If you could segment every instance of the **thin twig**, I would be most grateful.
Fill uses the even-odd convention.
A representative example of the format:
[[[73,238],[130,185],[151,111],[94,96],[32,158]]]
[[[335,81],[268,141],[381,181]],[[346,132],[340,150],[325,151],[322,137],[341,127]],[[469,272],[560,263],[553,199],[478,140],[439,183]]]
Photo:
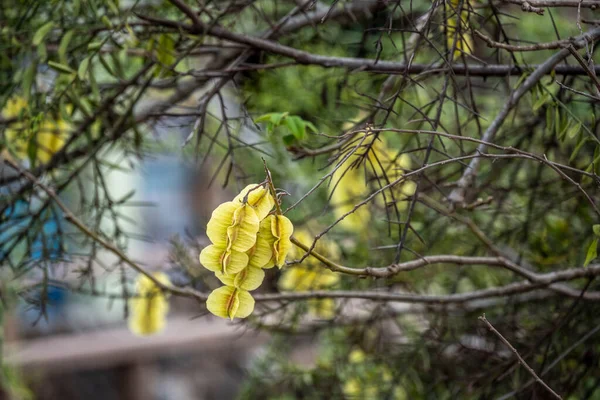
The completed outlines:
[[[554,396],[556,398],[562,400],[562,397],[558,394],[545,383],[525,361],[518,352],[502,334],[486,319],[485,314],[484,314],[478,319],[485,323],[489,330],[495,334],[515,355],[518,359],[520,364],[524,366],[527,371],[533,376],[535,380]]]

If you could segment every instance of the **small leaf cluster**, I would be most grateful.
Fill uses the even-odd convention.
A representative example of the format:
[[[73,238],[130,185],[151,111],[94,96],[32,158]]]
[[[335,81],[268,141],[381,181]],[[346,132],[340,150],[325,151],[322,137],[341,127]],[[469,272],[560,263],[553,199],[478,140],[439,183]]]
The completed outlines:
[[[282,126],[286,128],[289,133],[285,134],[282,138],[285,144],[288,145],[298,141],[302,141],[305,137],[308,129],[318,134],[318,129],[311,122],[307,121],[296,115],[290,115],[286,112],[282,113],[271,113],[265,114],[256,119],[255,122],[266,122],[266,130],[268,134],[272,134],[276,128]]]

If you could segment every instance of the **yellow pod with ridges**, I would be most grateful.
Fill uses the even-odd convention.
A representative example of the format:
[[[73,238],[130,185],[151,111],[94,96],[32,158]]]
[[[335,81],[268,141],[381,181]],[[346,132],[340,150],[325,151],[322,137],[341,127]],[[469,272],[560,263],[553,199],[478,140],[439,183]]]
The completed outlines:
[[[248,291],[256,290],[262,283],[266,274],[263,269],[249,266],[235,274],[226,275],[218,272],[215,275],[223,284]]]
[[[230,286],[223,286],[213,291],[209,296],[206,303],[207,309],[214,315],[224,318],[228,318],[232,320],[235,318],[245,318],[251,314],[254,308],[255,302],[249,292]]]
[[[213,212],[210,220],[207,225],[207,235],[212,243],[217,246],[229,250],[244,252],[248,250],[254,245],[260,222],[256,213],[252,207],[247,204],[237,203],[232,201],[224,203],[217,207]]]
[[[242,203],[245,197],[247,196],[247,204],[251,206],[256,212],[259,220],[263,220],[271,211],[275,205],[275,201],[268,189],[261,185],[252,184],[245,187],[233,200],[236,203]]]
[[[214,272],[219,272],[227,275],[237,273],[247,267],[249,258],[247,254],[233,250],[228,251],[224,248],[216,245],[209,245],[202,250],[199,258],[202,265],[207,269]]]
[[[164,329],[166,322],[166,317],[169,307],[167,296],[151,279],[144,275],[139,275],[136,282],[136,286],[137,296],[130,299],[129,304],[130,312],[128,324],[130,331],[137,335],[144,336],[156,333]],[[166,285],[170,284],[169,278],[163,273],[160,272],[152,274],[154,278]]]

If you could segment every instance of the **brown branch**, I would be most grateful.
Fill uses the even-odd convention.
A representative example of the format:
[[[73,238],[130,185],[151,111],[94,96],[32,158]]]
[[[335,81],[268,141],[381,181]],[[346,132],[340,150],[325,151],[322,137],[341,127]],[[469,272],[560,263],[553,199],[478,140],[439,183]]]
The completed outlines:
[[[153,275],[138,264],[134,262],[117,247],[101,237],[90,229],[72,213],[70,209],[64,204],[54,191],[54,190],[43,183],[31,173],[12,160],[4,159],[3,162],[45,192],[56,204],[64,214],[65,219],[80,230],[84,234],[101,245],[116,256],[123,262],[139,273],[144,275],[156,284],[161,289],[180,296],[195,298],[199,300],[206,300],[207,296],[190,288],[180,288],[170,285],[166,285],[157,280]]]
[[[545,43],[539,43],[531,45],[512,45],[495,41],[478,30],[474,28],[473,33],[487,43],[488,47],[495,48],[505,49],[506,50],[519,52],[544,50],[553,49],[563,48],[566,46],[571,44],[576,38],[572,38]]]
[[[485,314],[479,317],[479,319],[486,324],[487,328],[493,333],[514,353],[518,360],[521,365],[533,376],[535,380],[556,398],[562,400],[562,397],[558,394],[545,383],[536,373],[525,361],[518,352],[504,336],[486,319]]]
[[[597,9],[600,5],[600,3],[596,0],[585,0],[581,1],[575,0],[501,0],[502,2],[514,4],[524,6],[522,5],[526,3],[533,7],[571,7],[575,8],[580,7],[585,8],[589,8],[593,10]]]
[[[533,86],[537,84],[544,75],[550,72],[563,60],[570,54],[570,49],[562,49],[536,68],[535,72],[528,77],[518,89],[514,90],[508,100],[483,135],[481,139],[485,142],[492,142],[510,112],[517,104],[523,95],[529,91]],[[480,162],[480,158],[476,158],[471,161],[461,177],[457,182],[457,187],[449,194],[449,199],[453,206],[464,204],[465,200],[466,189],[472,184]],[[585,34],[579,36],[572,42],[573,48],[581,48],[589,41],[594,41],[600,38],[600,28],[596,28]],[[477,151],[484,154],[487,150],[487,145],[482,143],[478,146]]]
[[[206,24],[194,25],[188,25],[176,21],[157,18],[144,15],[137,15],[142,19],[160,25],[184,31],[190,34],[199,35],[205,34],[240,44],[244,44],[256,49],[291,58],[301,65],[318,65],[325,68],[347,68],[359,71],[388,74],[411,74],[452,72],[456,75],[462,75],[486,77],[495,76],[505,77],[509,75],[522,75],[525,68],[520,66],[504,65],[476,65],[454,64],[449,67],[441,67],[433,70],[431,65],[423,64],[407,64],[403,62],[397,62],[365,58],[339,57],[314,54],[277,43],[273,41],[247,35],[235,33],[218,26],[210,26]],[[580,67],[576,66],[560,65],[556,62],[547,68],[548,64],[534,65],[529,67],[536,71],[541,70],[543,75],[552,73],[564,75],[581,75],[587,72]],[[596,29],[588,34],[595,39],[598,35]],[[600,67],[596,67],[598,73],[600,74]]]

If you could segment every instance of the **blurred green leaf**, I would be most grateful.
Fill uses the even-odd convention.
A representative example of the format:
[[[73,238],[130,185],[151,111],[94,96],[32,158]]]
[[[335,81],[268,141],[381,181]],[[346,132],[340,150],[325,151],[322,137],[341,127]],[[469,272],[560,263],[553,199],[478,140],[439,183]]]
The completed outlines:
[[[42,43],[42,42],[47,34],[51,31],[54,26],[54,22],[50,21],[40,27],[33,36],[32,43],[35,46],[37,46]]]
[[[82,61],[79,66],[77,73],[78,76],[81,81],[85,81],[85,80],[89,66],[91,57],[87,57],[82,60]]]
[[[588,248],[585,261],[584,263],[584,267],[589,266],[590,262],[597,258],[597,252],[598,238],[597,238],[592,241],[592,242]]]

